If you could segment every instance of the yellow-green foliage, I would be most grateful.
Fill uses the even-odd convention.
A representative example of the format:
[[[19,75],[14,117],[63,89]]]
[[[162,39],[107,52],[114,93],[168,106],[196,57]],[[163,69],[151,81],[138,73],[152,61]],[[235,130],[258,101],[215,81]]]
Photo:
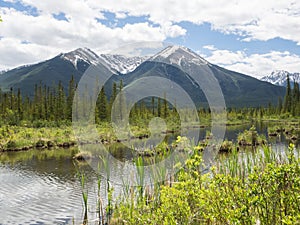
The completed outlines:
[[[246,130],[238,135],[238,143],[241,145],[249,145],[254,146],[264,144],[266,143],[266,139],[263,135],[259,135],[257,131],[256,130],[255,126],[253,126],[248,130]]]
[[[251,169],[248,168],[249,165],[242,164],[234,170],[229,168],[220,171],[220,165],[212,168],[211,173],[207,174],[201,174],[201,157],[196,152],[194,155],[177,174],[177,181],[171,186],[161,186],[158,192],[155,192],[150,201],[146,200],[136,202],[134,196],[126,201],[116,205],[113,215],[119,224],[189,224],[193,225],[206,224],[299,224],[300,218],[300,161],[295,152],[294,146],[292,144],[286,152],[287,156],[276,160],[271,155],[273,154],[271,149],[267,148],[252,161]],[[236,173],[227,173],[226,171],[236,171]],[[265,158],[261,154],[270,155]],[[232,160],[237,159],[237,153]],[[230,166],[221,162],[226,167]]]
[[[33,128],[29,127],[11,126],[4,126],[0,128],[0,145],[5,149],[10,149],[19,148],[27,146],[34,146],[41,141],[45,143],[48,141],[51,141],[57,144],[66,142],[70,142],[75,140],[72,134],[72,127],[55,127]]]

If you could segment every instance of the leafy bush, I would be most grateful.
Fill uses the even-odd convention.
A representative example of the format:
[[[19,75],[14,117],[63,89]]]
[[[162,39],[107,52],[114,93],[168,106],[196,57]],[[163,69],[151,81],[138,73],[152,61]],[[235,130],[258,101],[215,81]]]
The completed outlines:
[[[296,156],[294,147],[292,144],[286,152],[287,157],[274,160],[269,157],[263,158],[261,154],[272,155],[270,148],[267,148],[254,159],[250,171],[245,164],[236,164],[236,171],[241,171],[234,174],[227,173],[230,169],[221,171],[214,166],[210,174],[201,174],[201,167],[202,161],[200,155],[196,151],[191,159],[187,160],[184,167],[180,169],[176,176],[176,182],[169,186],[161,186],[157,192],[154,192],[151,199],[144,197],[144,201],[137,202],[133,199],[141,199],[134,196],[117,204],[114,211],[114,221],[118,221],[118,224],[188,224],[196,225],[201,224],[299,224],[300,218],[300,160]],[[229,166],[223,162],[219,162],[225,166]],[[255,165],[256,161],[260,163]]]

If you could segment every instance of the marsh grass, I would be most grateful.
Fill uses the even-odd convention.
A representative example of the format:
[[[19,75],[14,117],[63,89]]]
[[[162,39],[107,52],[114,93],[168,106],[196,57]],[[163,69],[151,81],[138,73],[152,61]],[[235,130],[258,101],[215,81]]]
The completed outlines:
[[[204,174],[201,169],[202,160],[199,151],[195,151],[193,156],[187,160],[184,166],[176,173],[175,180],[172,185],[160,183],[158,191],[153,192],[152,199],[156,199],[156,201],[140,201],[134,202],[133,197],[129,202],[125,201],[117,203],[113,216],[120,224],[224,224],[299,224],[300,218],[300,169],[299,151],[292,143],[288,148],[283,151],[277,152],[273,151],[271,147],[267,146],[260,148],[239,152],[235,149],[229,154],[221,156],[215,165],[211,168],[211,172]]]
[[[86,177],[84,173],[83,172],[79,172],[78,174],[79,180],[80,178],[81,191],[83,203],[84,209],[84,217],[83,224],[88,224],[88,214],[87,216],[88,208],[88,191],[85,186],[85,184],[86,180],[85,182]]]
[[[239,133],[237,138],[238,142],[239,145],[244,146],[252,146],[254,147],[258,145],[262,145],[266,144],[266,138],[264,135],[258,134],[258,133],[255,126],[252,126],[249,130],[245,130],[244,132]]]
[[[144,161],[142,157],[138,157],[135,162],[137,173],[137,186],[139,194],[140,200],[141,201],[143,200],[144,188],[145,171],[144,170]]]
[[[38,143],[38,145],[42,144],[45,146],[48,141],[49,141],[55,145],[66,143],[74,143],[75,139],[72,135],[72,127],[68,126],[54,127],[49,127],[37,128],[22,126],[9,126],[8,125],[0,127],[0,146],[2,146],[3,150],[11,150],[20,149],[26,147],[35,147]]]

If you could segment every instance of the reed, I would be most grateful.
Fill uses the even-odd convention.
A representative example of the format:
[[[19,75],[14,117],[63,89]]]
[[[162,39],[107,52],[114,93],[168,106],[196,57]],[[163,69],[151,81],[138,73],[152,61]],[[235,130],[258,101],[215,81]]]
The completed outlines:
[[[83,202],[84,208],[84,217],[83,224],[88,224],[88,218],[87,214],[88,210],[88,191],[85,186],[85,174],[83,173],[79,173],[80,182],[81,186],[81,190]]]
[[[98,217],[99,223],[100,225],[104,225],[104,219],[103,204],[101,196],[101,185],[102,177],[99,175],[100,171],[100,163],[98,163],[98,168],[97,185],[97,201]]]
[[[110,162],[109,158],[100,156],[100,159],[102,162],[104,169],[106,173],[106,191],[108,203],[107,202],[106,213],[106,220],[108,224],[111,218],[113,211],[113,187],[111,187],[110,182],[110,166],[109,162]],[[110,157],[109,155],[108,157]]]
[[[300,200],[299,196],[300,186],[300,168],[299,149],[295,149],[295,145],[290,145],[284,152],[274,152],[271,147],[265,146],[252,150],[238,152],[236,148],[225,157],[221,156],[217,163],[212,168],[210,173],[203,174],[199,169],[202,162],[200,153],[197,150],[190,159],[188,159],[182,169],[177,173],[175,181],[172,186],[158,182],[159,186],[158,191],[152,193],[151,198],[158,199],[159,204],[155,201],[141,201],[137,198],[137,202],[133,204],[134,198],[133,197],[127,202],[120,202],[115,212],[118,220],[124,222],[119,224],[190,224],[194,225],[199,224],[297,224],[300,220]],[[145,195],[149,195],[149,187],[145,187],[145,191]]]
[[[137,172],[137,186],[139,195],[138,196],[139,200],[141,201],[143,200],[144,188],[145,171],[144,170],[144,161],[142,157],[138,157],[135,161],[136,168]]]

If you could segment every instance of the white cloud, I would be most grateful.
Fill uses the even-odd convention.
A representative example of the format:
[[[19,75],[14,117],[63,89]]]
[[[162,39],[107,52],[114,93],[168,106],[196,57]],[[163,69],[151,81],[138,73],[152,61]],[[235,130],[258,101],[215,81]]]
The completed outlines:
[[[41,61],[41,59],[47,59],[57,55],[58,52],[60,52],[60,49],[52,48],[46,47],[48,46],[43,46],[32,43],[21,43],[18,39],[12,38],[2,38],[0,42],[0,50],[1,54],[0,63],[0,71],[5,69],[12,68],[18,65],[25,64],[29,64],[36,63]],[[16,62],[23,62],[20,64],[16,64]]]
[[[243,73],[257,77],[261,77],[269,74],[275,70],[286,70],[290,72],[299,72],[300,56],[291,53],[287,51],[282,52],[278,51],[272,51],[267,53],[261,54],[252,54],[248,55],[245,51],[237,51],[223,50],[217,49],[212,45],[211,55],[207,56],[203,56],[211,63],[219,65],[231,70]],[[207,49],[207,45],[203,47]]]
[[[175,0],[139,0],[135,1],[129,0],[75,0],[54,1],[50,0],[5,0],[10,2],[17,1],[37,9],[38,16],[34,17],[23,12],[5,8],[0,8],[0,14],[4,22],[0,24],[0,36],[4,37],[0,40],[1,56],[4,51],[8,55],[0,58],[0,67],[13,66],[34,61],[39,58],[44,59],[46,54],[52,54],[58,51],[66,51],[85,46],[97,51],[102,52],[130,42],[139,41],[163,41],[169,37],[183,36],[188,32],[178,25],[177,22],[188,21],[196,24],[209,23],[216,30],[226,33],[234,33],[240,35],[245,41],[260,40],[267,40],[278,37],[300,43],[300,2],[293,0],[278,1],[270,0],[232,1],[222,0],[218,1],[204,0],[191,0],[187,1]],[[267,65],[258,66],[262,68],[269,67],[275,60],[276,64],[273,67],[287,63],[287,67],[294,68],[286,59],[297,60],[297,56],[291,54],[283,56],[281,52],[273,52],[271,59],[264,55],[257,56],[253,55],[248,56],[242,51],[232,52],[228,50],[211,49],[212,46],[206,46],[208,50],[214,51],[212,59],[225,63],[233,68],[244,68],[246,72],[257,74],[256,68],[244,63],[243,60],[248,59],[253,66],[254,61],[259,64],[266,59]],[[96,19],[105,19],[104,12],[110,12],[115,13],[116,19],[123,19],[129,16],[144,16],[148,18],[148,22],[128,24],[122,27],[110,27],[100,23]],[[53,18],[52,14],[57,14],[63,12],[69,21],[59,21]],[[26,54],[20,54],[21,51],[29,50]],[[26,41],[31,43],[26,45],[21,42]],[[20,56],[13,57],[19,52]],[[226,55],[226,59],[221,60]]]
[[[298,35],[300,30],[300,2],[292,0],[278,1],[271,0],[233,1],[219,0],[221,1],[201,0],[191,0],[187,1],[165,0],[137,1],[125,0],[121,1],[115,0],[104,0],[100,3],[93,0],[87,2],[92,6],[113,12],[126,12],[130,15],[137,16],[147,15],[152,22],[160,24],[185,21],[189,21],[193,23],[200,24],[206,22],[210,23],[214,29],[220,30],[226,33],[235,33],[241,35],[245,35],[246,40],[258,39],[259,40],[268,40],[276,37],[280,37],[284,39],[292,40],[300,43],[300,36]]]
[[[177,25],[173,25],[170,23],[165,23],[164,25],[163,23],[162,29],[161,27],[163,33],[167,36],[173,38],[173,37],[182,36],[186,34],[186,30],[181,27]]]
[[[69,21],[60,20],[56,20],[49,12],[43,13],[36,17],[13,9],[3,8],[0,11],[4,22],[0,24],[0,49],[1,54],[0,63],[0,69],[9,68],[46,59],[52,57],[61,52],[70,51],[79,47],[89,47],[99,53],[102,53],[128,43],[139,41],[162,41],[169,37],[183,34],[184,30],[177,26],[171,24],[163,28],[159,26],[154,26],[147,22],[130,24],[127,24],[122,27],[109,27],[102,24],[92,17],[89,19],[84,17],[81,19],[67,15]]]
[[[127,14],[122,12],[116,12],[115,14],[117,19],[125,19],[127,16]]]
[[[214,45],[206,45],[201,48],[206,49],[213,51],[211,50],[217,50]]]

